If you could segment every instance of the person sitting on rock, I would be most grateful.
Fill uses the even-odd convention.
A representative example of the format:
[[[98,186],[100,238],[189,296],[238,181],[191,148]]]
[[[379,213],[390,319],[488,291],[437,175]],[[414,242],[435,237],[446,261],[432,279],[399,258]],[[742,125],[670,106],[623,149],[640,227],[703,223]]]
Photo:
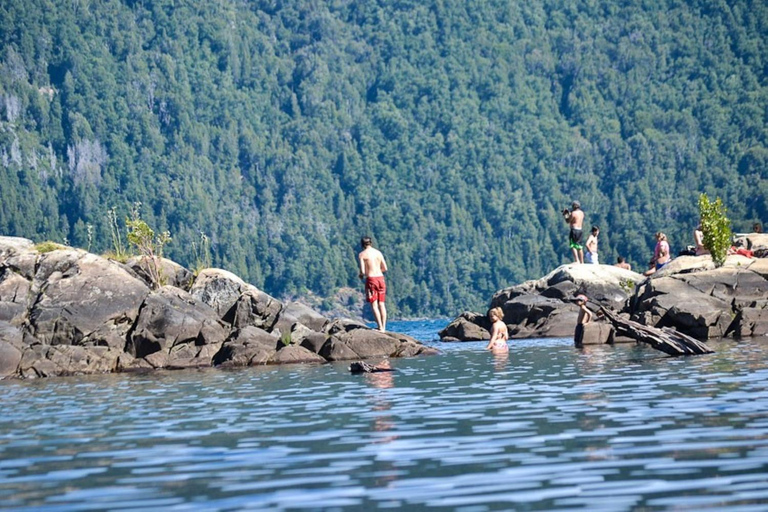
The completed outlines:
[[[752,229],[753,233],[758,233],[758,234],[762,233],[762,228],[760,223],[758,222],[757,222],[753,224]]]
[[[574,343],[577,348],[583,346],[584,326],[592,320],[593,314],[586,306],[588,299],[586,295],[580,294],[573,298],[579,308],[579,312],[577,320],[577,323],[574,334]]]
[[[621,256],[620,255],[617,259],[617,263],[613,266],[631,271],[631,265],[625,261],[627,260]]]
[[[491,330],[491,336],[488,344],[485,349],[494,352],[508,351],[507,339],[508,341],[508,329],[506,325],[503,321],[503,311],[500,306],[490,309],[487,315],[492,323]]]
[[[667,240],[667,236],[662,232],[657,232],[655,236],[657,243],[655,247],[653,259],[651,261],[651,268],[642,274],[645,276],[649,276],[662,269],[671,260],[669,244]]]
[[[701,225],[698,225],[694,232],[695,251],[695,255],[698,256],[702,255],[709,254],[709,252],[704,246],[704,238],[703,231]]]

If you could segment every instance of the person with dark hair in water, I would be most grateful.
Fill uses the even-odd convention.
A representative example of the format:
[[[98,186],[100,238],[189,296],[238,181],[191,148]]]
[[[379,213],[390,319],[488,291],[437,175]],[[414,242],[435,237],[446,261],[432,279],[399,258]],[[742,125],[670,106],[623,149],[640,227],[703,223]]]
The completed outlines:
[[[380,331],[384,332],[386,328],[387,315],[385,303],[386,295],[386,284],[384,278],[384,273],[388,270],[387,265],[381,252],[373,247],[371,238],[366,236],[361,239],[361,246],[363,250],[358,254],[359,266],[359,275],[360,279],[365,279],[365,287],[366,299],[371,305],[376,323]]]
[[[580,294],[573,299],[579,307],[579,311],[577,319],[577,323],[574,334],[574,345],[577,347],[583,347],[584,329],[584,325],[588,323],[592,320],[593,314],[586,306],[588,299],[586,295]]]
[[[569,245],[572,251],[575,263],[584,263],[584,255],[582,241],[583,234],[582,227],[584,218],[584,214],[579,201],[573,200],[570,212],[566,207],[562,213],[565,220],[570,225],[569,238]]]

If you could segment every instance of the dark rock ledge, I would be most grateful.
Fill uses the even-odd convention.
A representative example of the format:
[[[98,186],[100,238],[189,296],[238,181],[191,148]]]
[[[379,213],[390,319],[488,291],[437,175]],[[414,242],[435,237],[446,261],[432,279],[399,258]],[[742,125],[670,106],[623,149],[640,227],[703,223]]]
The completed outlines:
[[[395,333],[381,333],[351,319],[329,319],[298,303],[284,304],[229,272],[219,269],[205,269],[196,278],[188,270],[169,260],[159,261],[165,285],[155,290],[151,289],[142,259],[133,259],[123,264],[77,249],[67,248],[40,254],[31,240],[0,236],[0,378],[31,378],[78,374],[217,366],[230,367],[293,363],[320,363],[381,357],[406,357],[436,352],[410,337]]]
[[[737,255],[729,256],[723,267],[716,269],[709,255],[677,257],[666,268],[649,278],[608,265],[563,265],[544,277],[498,291],[491,300],[491,307],[501,306],[512,338],[551,337],[572,337],[578,312],[577,306],[569,300],[577,293],[587,294],[593,306],[603,306],[625,318],[653,327],[670,327],[700,340],[723,337],[756,337],[768,335],[768,258],[747,258]],[[489,323],[484,313],[464,312],[439,333],[442,341],[469,341],[489,339]],[[603,343],[623,340],[614,337],[612,326],[596,321],[585,333],[585,342]],[[753,248],[761,241],[749,240]]]

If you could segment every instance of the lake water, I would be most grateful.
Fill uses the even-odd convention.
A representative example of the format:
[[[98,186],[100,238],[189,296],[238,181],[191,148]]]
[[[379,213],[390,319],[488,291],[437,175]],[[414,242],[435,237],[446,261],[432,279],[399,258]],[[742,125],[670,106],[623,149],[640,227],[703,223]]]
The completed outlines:
[[[443,355],[391,361],[396,372],[351,376],[345,364],[130,374],[0,382],[0,508],[24,510],[229,510],[292,509],[347,510],[365,509],[546,510],[626,511],[633,510],[695,510],[764,511],[768,509],[768,340],[712,343],[717,354],[673,359],[644,346],[624,345],[576,350],[569,340],[513,340],[508,358],[485,353],[482,343],[439,344],[435,333],[446,321],[392,322],[391,327],[443,348]]]

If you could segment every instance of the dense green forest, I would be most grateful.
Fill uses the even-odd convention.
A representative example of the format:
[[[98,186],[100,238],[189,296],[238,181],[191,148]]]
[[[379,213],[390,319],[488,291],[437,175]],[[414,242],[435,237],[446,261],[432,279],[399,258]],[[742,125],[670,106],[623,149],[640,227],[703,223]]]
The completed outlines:
[[[194,266],[192,245],[203,232],[210,238],[213,265],[231,270],[279,298],[309,291],[326,297],[341,287],[358,285],[355,257],[360,236],[369,233],[389,261],[390,310],[396,316],[448,314],[482,306],[495,290],[540,275],[569,260],[566,226],[559,211],[579,198],[589,223],[601,226],[601,260],[608,263],[621,254],[638,267],[651,258],[654,231],[665,230],[675,251],[692,242],[699,193],[723,198],[737,232],[768,218],[768,9],[763,1],[737,0],[511,0],[2,0],[0,14],[0,234],[61,241],[103,253],[112,247],[108,209],[115,207],[122,222],[136,202],[142,202],[142,219],[174,237],[165,254],[182,263]]]

